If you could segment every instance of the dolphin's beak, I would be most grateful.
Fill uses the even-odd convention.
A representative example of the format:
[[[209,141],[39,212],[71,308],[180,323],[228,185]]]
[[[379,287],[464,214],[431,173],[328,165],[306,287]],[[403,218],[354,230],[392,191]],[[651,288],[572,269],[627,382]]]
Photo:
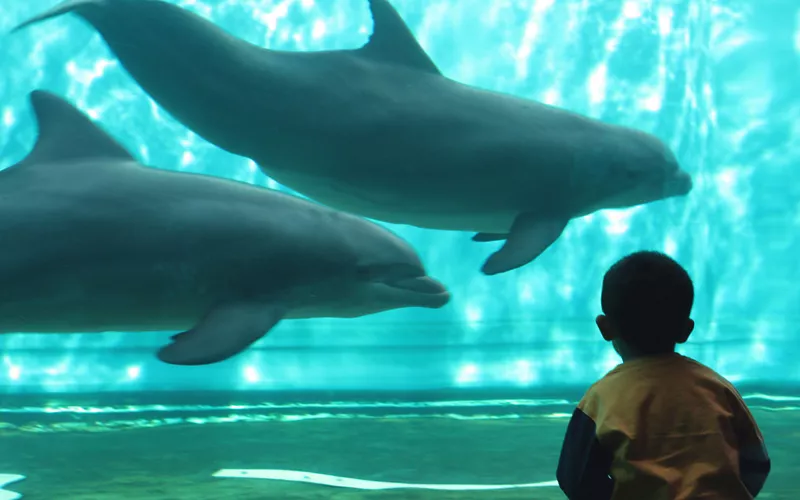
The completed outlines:
[[[426,307],[439,308],[447,304],[450,299],[450,293],[442,283],[428,276],[418,276],[420,277],[406,278],[392,282],[390,286],[400,289],[422,294],[426,296]]]
[[[673,193],[674,196],[680,196],[688,194],[693,189],[693,182],[690,174],[683,171],[678,171],[670,182],[667,188],[668,192]]]

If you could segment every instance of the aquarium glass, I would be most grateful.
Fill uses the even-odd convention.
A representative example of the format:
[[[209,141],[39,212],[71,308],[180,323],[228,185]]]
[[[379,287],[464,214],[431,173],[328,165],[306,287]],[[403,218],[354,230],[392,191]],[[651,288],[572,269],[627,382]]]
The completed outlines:
[[[257,404],[275,402],[269,392],[324,394],[327,402],[360,392],[359,400],[397,415],[417,411],[378,404],[396,396],[443,392],[451,399],[496,401],[478,411],[465,402],[451,413],[489,414],[516,401],[527,409],[543,403],[559,419],[554,432],[527,429],[528,448],[545,447],[554,459],[570,408],[585,389],[620,361],[596,329],[602,277],[610,265],[627,253],[644,249],[663,251],[682,263],[694,279],[696,331],[679,351],[710,366],[746,391],[752,405],[792,407],[792,389],[800,380],[800,307],[800,230],[800,186],[796,173],[800,160],[800,4],[790,0],[390,0],[444,75],[465,84],[539,101],[612,123],[634,127],[658,136],[670,146],[695,184],[690,194],[626,209],[602,210],[571,221],[561,237],[532,264],[496,276],[483,276],[479,267],[501,242],[475,243],[468,232],[434,230],[380,222],[413,244],[430,274],[449,286],[453,299],[442,309],[407,308],[354,319],[286,320],[251,348],[225,362],[199,367],[170,366],[153,356],[174,332],[110,332],[102,334],[7,334],[0,336],[0,398],[58,395],[58,408],[83,408],[82,395],[127,395],[134,406],[138,394],[149,394],[147,404],[201,404],[222,408],[232,399],[258,393],[248,412],[262,416]],[[226,152],[195,135],[163,109],[131,78],[94,28],[71,13],[12,34],[13,26],[54,6],[54,0],[16,0],[0,4],[0,169],[27,156],[38,133],[27,95],[38,88],[64,96],[88,114],[148,166],[224,177],[291,192],[261,172],[253,161]],[[288,51],[357,49],[368,40],[373,26],[366,0],[169,0],[257,46]],[[444,425],[420,431],[420,447],[432,432],[446,433],[454,441],[442,448],[458,456],[456,441],[469,439]],[[218,85],[234,93],[236,83],[220,74]],[[548,466],[536,480],[552,480],[554,468]],[[514,462],[500,454],[486,462]],[[202,391],[215,391],[215,396],[186,397]],[[318,464],[344,464],[329,457]],[[375,427],[373,440],[387,430]]]
[[[752,3],[626,1],[601,2],[495,1],[424,2],[396,0],[395,5],[444,74],[467,84],[526,97],[655,134],[671,146],[695,183],[690,195],[623,210],[606,210],[572,221],[560,239],[530,266],[491,278],[478,273],[481,263],[500,243],[472,243],[468,233],[389,226],[417,247],[430,273],[449,285],[454,299],[441,310],[403,309],[352,320],[288,320],[252,349],[224,364],[188,371],[159,365],[151,353],[166,340],[167,334],[41,335],[4,335],[0,386],[11,391],[124,391],[146,389],[417,389],[447,387],[546,386],[589,383],[618,362],[615,354],[594,329],[602,276],[607,267],[627,252],[643,249],[663,250],[688,268],[697,285],[696,332],[683,350],[734,380],[793,381],[800,377],[794,345],[800,267],[793,266],[797,200],[791,170],[795,164],[798,61],[797,8],[790,2]],[[9,36],[10,27],[50,7],[52,2],[38,0],[4,5],[2,52],[0,166],[11,165],[28,153],[36,133],[26,94],[39,88],[62,94],[75,102],[148,165],[217,175],[282,189],[258,170],[252,161],[226,153],[197,137],[158,107],[127,74],[95,31],[72,14]],[[251,43],[281,50],[302,51],[355,48],[366,42],[373,26],[364,0],[342,0],[335,2],[177,2]]]

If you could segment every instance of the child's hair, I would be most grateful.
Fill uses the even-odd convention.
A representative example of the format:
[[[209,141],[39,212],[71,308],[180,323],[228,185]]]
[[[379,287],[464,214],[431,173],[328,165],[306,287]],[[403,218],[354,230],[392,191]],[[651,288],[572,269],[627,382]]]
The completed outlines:
[[[606,273],[603,280],[601,303],[603,312],[616,327],[622,339],[643,354],[656,354],[673,351],[679,337],[687,335],[685,329],[690,316],[694,297],[693,283],[685,269],[667,255],[652,251],[640,251],[626,256],[613,265]]]

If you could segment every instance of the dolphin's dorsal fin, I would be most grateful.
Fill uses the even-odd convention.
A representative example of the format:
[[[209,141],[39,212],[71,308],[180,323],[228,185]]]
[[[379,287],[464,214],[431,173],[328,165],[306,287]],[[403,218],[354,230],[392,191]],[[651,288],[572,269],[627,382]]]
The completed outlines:
[[[125,148],[98,126],[86,115],[71,104],[57,95],[41,90],[30,93],[30,99],[39,129],[37,140],[31,152],[19,165],[53,162],[74,159],[104,158],[136,161]]]
[[[368,0],[374,24],[373,32],[366,45],[357,51],[363,56],[382,62],[405,66],[413,69],[436,74],[441,74],[439,70],[422,47],[406,24],[388,0]]]

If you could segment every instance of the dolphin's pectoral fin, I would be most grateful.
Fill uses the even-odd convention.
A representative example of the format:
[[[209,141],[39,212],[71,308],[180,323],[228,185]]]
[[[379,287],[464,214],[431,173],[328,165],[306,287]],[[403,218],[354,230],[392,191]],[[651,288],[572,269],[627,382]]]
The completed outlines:
[[[162,362],[178,365],[200,365],[216,363],[229,358],[241,352],[268,333],[286,314],[286,309],[282,304],[258,301],[227,303],[212,310],[192,329],[174,336],[172,343],[160,349],[157,356]]]
[[[496,241],[503,240],[507,239],[509,235],[505,233],[477,233],[473,236],[472,240],[476,242],[491,242]]]
[[[532,213],[522,213],[515,219],[506,242],[502,248],[491,256],[484,264],[482,272],[487,275],[493,275],[513,270],[531,262],[549,247],[562,233],[569,221],[569,218],[556,218],[544,219]]]
[[[374,24],[373,32],[366,45],[357,51],[361,55],[385,63],[391,63],[430,73],[441,74],[438,68],[418,42],[409,28],[388,0],[370,0],[369,4]]]

